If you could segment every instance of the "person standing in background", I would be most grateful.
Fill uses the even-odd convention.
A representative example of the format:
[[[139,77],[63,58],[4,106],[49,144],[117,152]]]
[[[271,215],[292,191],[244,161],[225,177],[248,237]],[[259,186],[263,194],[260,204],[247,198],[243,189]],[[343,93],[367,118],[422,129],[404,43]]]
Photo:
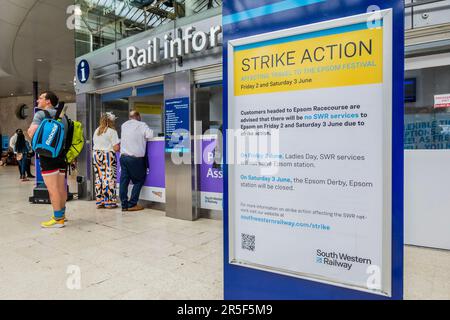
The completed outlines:
[[[136,211],[144,209],[138,202],[141,189],[144,184],[146,175],[147,167],[146,163],[147,159],[146,156],[147,140],[153,138],[153,132],[146,123],[142,122],[139,112],[135,111],[130,111],[129,120],[121,126],[121,152],[120,163],[121,167],[120,188],[120,198],[122,207],[122,211]],[[130,200],[128,198],[128,187],[131,180],[133,187]]]
[[[16,129],[16,134],[12,137],[10,141],[10,145],[13,149],[14,153],[16,154],[16,158],[18,162],[20,175],[20,179],[23,181],[28,181],[26,174],[27,159],[27,155],[31,150],[30,143],[26,139],[23,133],[22,129]]]
[[[93,161],[95,177],[95,189],[97,209],[105,208],[110,209],[117,208],[116,183],[116,171],[117,167],[116,154],[114,154],[120,150],[120,141],[115,126],[116,115],[108,112],[101,117],[99,126],[95,131],[93,137]]]
[[[25,168],[26,170],[26,178],[35,178],[35,177],[31,172],[31,158],[34,154],[34,153],[30,145],[30,142],[25,138],[29,146],[28,150],[30,150],[25,154],[22,155],[26,158]],[[14,151],[16,146],[18,134],[20,131],[23,135],[23,130],[19,128],[11,138],[9,142],[9,144],[10,148]],[[19,172],[22,177],[22,175],[21,168],[19,164]]]

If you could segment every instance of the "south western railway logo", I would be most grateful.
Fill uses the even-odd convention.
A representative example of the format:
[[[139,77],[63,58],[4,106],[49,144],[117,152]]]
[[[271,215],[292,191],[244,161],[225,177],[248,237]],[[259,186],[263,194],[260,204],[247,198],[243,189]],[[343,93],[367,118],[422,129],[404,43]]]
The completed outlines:
[[[344,269],[350,271],[355,263],[361,264],[372,265],[371,259],[350,255],[346,253],[340,253],[332,251],[324,251],[317,248],[316,255],[316,263],[319,263],[335,267]]]

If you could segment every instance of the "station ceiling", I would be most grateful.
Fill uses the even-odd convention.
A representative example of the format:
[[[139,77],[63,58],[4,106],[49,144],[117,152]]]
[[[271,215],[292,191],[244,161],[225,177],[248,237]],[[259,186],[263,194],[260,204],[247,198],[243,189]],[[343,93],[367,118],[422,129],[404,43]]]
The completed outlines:
[[[67,11],[68,7],[73,4],[74,0],[0,0],[0,97],[31,94],[33,81],[38,81],[40,90],[50,90],[74,93],[73,81],[74,75],[74,61],[75,57],[74,44],[74,30],[70,30],[67,26],[67,19],[71,16]]]

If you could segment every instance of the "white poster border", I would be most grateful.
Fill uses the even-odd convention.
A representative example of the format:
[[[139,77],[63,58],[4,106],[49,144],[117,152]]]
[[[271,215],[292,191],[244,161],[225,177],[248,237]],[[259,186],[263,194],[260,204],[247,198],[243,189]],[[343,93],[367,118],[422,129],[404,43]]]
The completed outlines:
[[[228,43],[227,59],[228,63],[228,123],[234,123],[234,116],[232,103],[234,96],[234,47],[307,33],[366,22],[369,23],[374,21],[374,15],[378,15],[377,19],[383,20],[383,100],[384,104],[383,117],[384,146],[383,151],[383,176],[384,180],[383,223],[382,257],[383,261],[381,272],[382,281],[381,290],[376,290],[344,283],[336,280],[311,274],[279,269],[250,262],[236,259],[236,254],[234,249],[236,236],[235,214],[230,212],[234,201],[233,193],[228,192],[229,246],[229,259],[228,263],[254,269],[298,278],[379,295],[391,297],[392,293],[392,134],[393,92],[392,88],[393,48],[393,9],[388,9],[377,12],[373,12],[302,26],[267,33],[248,37],[231,40]],[[228,189],[233,188],[235,183],[233,166],[229,165],[228,170]]]

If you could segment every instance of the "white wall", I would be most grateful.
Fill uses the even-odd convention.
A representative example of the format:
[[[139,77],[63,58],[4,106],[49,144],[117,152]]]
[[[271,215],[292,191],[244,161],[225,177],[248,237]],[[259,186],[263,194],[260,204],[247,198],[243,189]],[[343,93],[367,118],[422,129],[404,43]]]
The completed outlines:
[[[21,128],[25,133],[29,127],[33,118],[33,100],[32,96],[14,96],[16,97],[0,98],[0,134],[6,135],[10,137],[14,134],[16,129]],[[20,104],[26,104],[29,108],[29,116],[25,119],[20,119],[16,116],[16,112]]]
[[[442,150],[405,150],[405,244],[445,249],[450,249],[450,149]],[[435,94],[450,93],[450,80],[449,76],[450,68],[450,53],[445,53],[414,58],[409,58],[405,60],[406,77],[417,77],[417,103],[406,103],[406,107],[424,107],[433,108]],[[429,113],[416,114],[417,121],[430,121],[438,119],[450,119],[450,109],[445,112],[436,114],[428,112]]]
[[[405,150],[405,157],[405,243],[413,245],[445,249],[450,250],[450,150]]]

